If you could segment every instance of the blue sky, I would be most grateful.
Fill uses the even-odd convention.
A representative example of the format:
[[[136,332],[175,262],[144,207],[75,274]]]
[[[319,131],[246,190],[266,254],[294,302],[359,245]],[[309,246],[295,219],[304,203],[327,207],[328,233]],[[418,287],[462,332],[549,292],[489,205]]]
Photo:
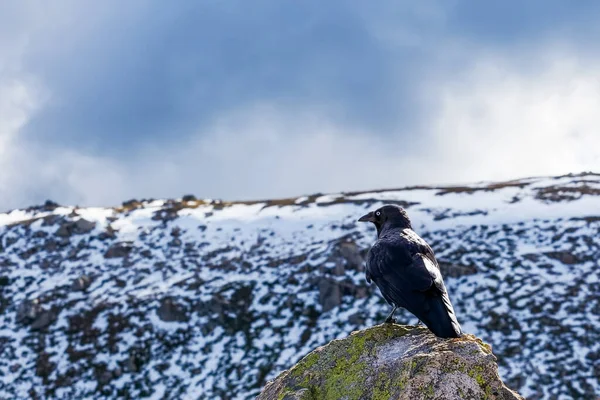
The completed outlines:
[[[243,1],[180,1],[168,4],[154,1],[101,2],[61,0],[56,2],[10,1],[0,2],[0,209],[24,207],[50,198],[61,203],[85,205],[113,205],[130,198],[177,197],[190,192],[201,197],[236,199],[261,198],[432,183],[450,183],[598,170],[600,165],[600,26],[600,3],[589,1],[480,2],[476,1],[301,1],[271,0]]]

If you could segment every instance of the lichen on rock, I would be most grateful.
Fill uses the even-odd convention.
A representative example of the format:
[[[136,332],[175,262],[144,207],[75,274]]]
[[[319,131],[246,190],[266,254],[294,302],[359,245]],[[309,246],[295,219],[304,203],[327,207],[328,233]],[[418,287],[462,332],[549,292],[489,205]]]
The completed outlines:
[[[384,324],[353,333],[344,339],[335,340],[311,352],[291,368],[266,385],[256,400],[354,400],[371,399],[375,400],[404,399],[409,400],[432,399],[456,399],[515,400],[523,398],[504,385],[499,376],[495,357],[492,353],[491,347],[473,335],[465,335],[459,339],[442,339],[435,336],[425,328],[390,324]]]

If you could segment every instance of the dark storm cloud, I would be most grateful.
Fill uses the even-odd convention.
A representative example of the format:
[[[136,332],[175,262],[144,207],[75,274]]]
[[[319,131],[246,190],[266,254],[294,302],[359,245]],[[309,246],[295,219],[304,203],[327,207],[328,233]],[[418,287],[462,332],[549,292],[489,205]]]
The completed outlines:
[[[40,140],[84,141],[103,148],[129,150],[141,140],[153,140],[183,136],[224,110],[261,100],[300,104],[335,104],[341,119],[346,118],[357,124],[377,125],[398,117],[387,87],[391,65],[386,61],[391,55],[367,30],[357,10],[351,7],[347,10],[338,3],[280,1],[238,2],[179,2],[177,7],[149,7],[147,2],[110,11],[110,5],[102,3],[65,19],[61,24],[37,32],[24,59],[25,68],[43,80],[55,100],[35,116],[26,128],[27,136]]]
[[[483,176],[463,173],[478,153],[460,153],[477,144],[475,139],[503,138],[506,121],[521,121],[528,132],[553,126],[531,123],[531,91],[538,91],[540,102],[547,98],[544,87],[573,93],[568,80],[583,77],[584,85],[594,81],[586,66],[594,71],[600,3],[590,1],[571,3],[561,1],[501,2],[452,1],[388,1],[374,2],[334,0],[180,1],[175,3],[61,0],[56,2],[4,2],[0,4],[0,164],[0,207],[22,206],[51,197],[66,203],[108,204],[130,197],[169,197],[192,191],[210,197],[253,198],[390,185],[390,178],[380,173],[385,168],[396,186],[412,183],[401,172],[406,164],[424,166],[412,178],[436,183]],[[594,109],[595,94],[575,94],[568,104],[571,113],[560,113],[566,130],[582,129],[578,110]],[[482,174],[512,168],[499,168],[488,155],[477,168]],[[529,167],[530,155],[522,153],[522,174],[539,173]],[[565,61],[568,67],[555,71],[553,65]],[[563,148],[562,135],[552,146]],[[528,88],[504,93],[506,87]],[[566,89],[556,86],[566,80]]]
[[[141,140],[157,140],[188,135],[199,125],[225,110],[256,101],[267,100],[304,105],[335,104],[336,118],[385,133],[393,123],[409,124],[421,111],[418,104],[411,104],[412,85],[436,58],[434,38],[460,34],[467,40],[522,40],[558,29],[573,18],[590,19],[580,8],[566,7],[564,2],[500,3],[463,2],[428,5],[443,17],[439,20],[422,17],[407,3],[383,2],[366,6],[358,2],[278,1],[252,1],[181,1],[177,7],[140,2],[65,3],[77,11],[66,10],[67,17],[34,32],[23,61],[25,70],[42,79],[55,100],[35,116],[25,129],[28,137],[37,140],[60,140],[66,143],[89,144],[103,153],[121,150],[129,151]],[[416,45],[386,43],[372,33],[382,20],[384,29],[393,31],[398,24],[417,38]]]
[[[454,2],[429,5],[444,16],[439,20],[419,19],[411,6],[401,2],[384,2],[361,6],[359,2],[271,1],[181,1],[176,7],[142,2],[97,2],[94,6],[70,3],[78,12],[67,11],[69,18],[34,32],[23,61],[25,70],[41,78],[56,100],[28,123],[28,136],[43,139],[63,137],[67,140],[78,139],[112,147],[126,146],[137,140],[185,134],[193,127],[226,109],[264,99],[305,104],[336,104],[341,118],[375,127],[410,117],[417,110],[399,99],[408,100],[413,82],[435,57],[434,37],[447,35],[462,36],[469,41],[523,41],[568,27],[585,29],[597,13],[598,3],[587,2],[589,8],[558,2]],[[420,39],[418,46],[392,45],[373,35],[371,28],[379,23],[378,18],[385,22],[385,29],[393,30],[395,21]],[[438,26],[426,26],[432,21]]]

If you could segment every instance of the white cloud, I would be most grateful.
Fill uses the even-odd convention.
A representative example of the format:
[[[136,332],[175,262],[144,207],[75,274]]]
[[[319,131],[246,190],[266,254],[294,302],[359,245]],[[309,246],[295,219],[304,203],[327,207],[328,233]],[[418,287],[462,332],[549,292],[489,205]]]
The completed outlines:
[[[414,133],[419,136],[417,150],[413,144],[407,152],[407,132],[400,126],[395,134],[383,135],[379,132],[362,131],[330,121],[327,110],[304,110],[264,107],[249,109],[226,115],[176,158],[190,167],[181,184],[189,183],[190,190],[205,189],[209,193],[220,193],[229,198],[287,195],[318,191],[352,190],[424,183],[449,183],[512,178],[535,175],[549,175],[600,169],[600,60],[594,58],[582,59],[560,46],[551,46],[549,50],[511,57],[507,54],[484,53],[473,58],[474,62],[464,70],[434,77],[423,87],[420,96],[430,96],[431,109]]]
[[[429,94],[437,97],[437,108],[433,110],[431,123],[427,125],[436,162],[432,162],[427,180],[446,181],[450,180],[505,179],[528,175],[542,175],[600,169],[600,59],[580,58],[558,45],[548,51],[529,54],[518,53],[514,58],[507,54],[487,54],[477,58],[471,68],[448,78],[438,86],[429,89]]]
[[[227,112],[207,126],[198,127],[197,135],[184,141],[175,140],[168,146],[154,147],[142,143],[134,154],[118,160],[56,147],[42,147],[19,136],[20,130],[47,97],[32,80],[4,80],[0,86],[0,203],[3,208],[22,206],[48,198],[71,204],[110,205],[134,197],[173,197],[191,193],[201,196],[233,199],[283,196],[322,191],[356,190],[424,183],[445,183],[512,178],[533,175],[559,174],[573,171],[600,170],[600,60],[594,58],[582,59],[559,45],[541,51],[509,57],[506,53],[472,53],[473,63],[460,71],[450,71],[430,77],[417,96],[429,99],[430,109],[412,132],[402,125],[389,134],[358,129],[331,119],[332,111],[326,106],[298,107],[267,102]],[[417,143],[407,148],[407,137],[418,135]]]
[[[13,199],[19,201],[25,200],[21,193],[22,183],[19,179],[20,172],[27,162],[32,162],[35,160],[29,160],[29,154],[18,145],[18,135],[21,129],[29,119],[31,114],[39,105],[41,96],[37,93],[33,84],[14,77],[0,80],[0,204],[11,204]]]

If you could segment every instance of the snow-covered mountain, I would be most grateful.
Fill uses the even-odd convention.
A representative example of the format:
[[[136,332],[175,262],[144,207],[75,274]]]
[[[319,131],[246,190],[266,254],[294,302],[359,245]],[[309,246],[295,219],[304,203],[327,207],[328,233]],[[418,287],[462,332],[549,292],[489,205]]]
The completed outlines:
[[[421,187],[254,202],[226,202],[196,199],[191,196],[169,201],[130,201],[117,208],[66,208],[49,202],[42,206],[0,215],[0,399],[80,399],[125,398],[180,399],[252,399],[262,385],[315,347],[360,328],[381,322],[389,310],[374,287],[366,284],[363,271],[364,255],[376,236],[373,227],[355,221],[367,211],[391,202],[406,207],[416,231],[429,241],[441,263],[450,295],[463,328],[492,344],[504,381],[530,399],[595,398],[600,389],[600,175],[584,174],[550,178],[536,178],[452,187]],[[399,312],[400,322],[415,323],[415,318]]]

